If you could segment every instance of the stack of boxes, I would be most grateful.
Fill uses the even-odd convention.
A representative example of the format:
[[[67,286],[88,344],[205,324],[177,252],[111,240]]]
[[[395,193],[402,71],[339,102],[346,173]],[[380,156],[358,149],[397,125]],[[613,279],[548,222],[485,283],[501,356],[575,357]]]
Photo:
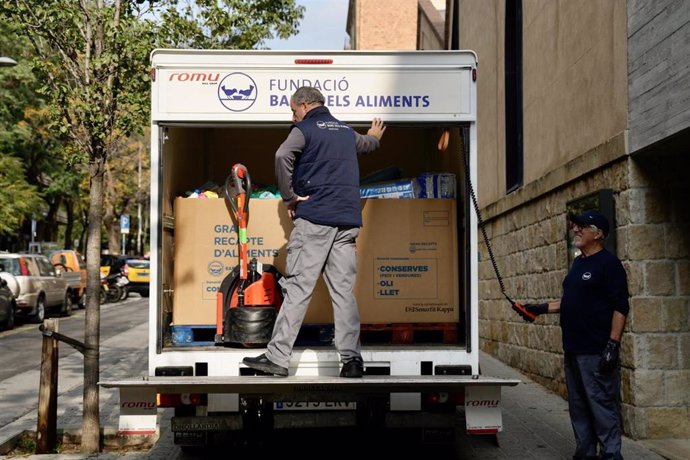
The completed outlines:
[[[450,173],[423,173],[415,178],[385,182],[376,184],[360,186],[360,196],[363,198],[381,198],[398,199],[402,198],[406,199],[411,198],[456,198],[456,182],[455,175]]]
[[[458,262],[455,187],[454,175],[445,174],[423,174],[418,178],[396,184],[368,186],[362,202],[363,226],[357,243],[358,259],[358,273],[355,291],[363,324],[431,322],[458,322]],[[237,232],[223,199],[176,198],[175,203],[173,321],[175,325],[215,325],[216,293],[223,279],[238,263]],[[293,225],[280,199],[253,199],[249,202],[248,241],[249,257],[274,266],[284,274],[287,241]],[[333,323],[330,298],[322,279],[318,284],[309,307],[305,323]],[[381,200],[372,198],[410,198]]]

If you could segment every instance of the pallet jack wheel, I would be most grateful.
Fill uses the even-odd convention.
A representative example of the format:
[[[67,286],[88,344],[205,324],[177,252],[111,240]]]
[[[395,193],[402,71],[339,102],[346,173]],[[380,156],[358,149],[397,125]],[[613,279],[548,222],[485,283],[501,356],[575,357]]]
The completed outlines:
[[[246,347],[265,346],[270,340],[276,317],[276,309],[272,306],[249,306],[247,307],[236,307],[228,309],[225,316],[224,330],[226,334],[223,339],[224,343],[238,344]]]

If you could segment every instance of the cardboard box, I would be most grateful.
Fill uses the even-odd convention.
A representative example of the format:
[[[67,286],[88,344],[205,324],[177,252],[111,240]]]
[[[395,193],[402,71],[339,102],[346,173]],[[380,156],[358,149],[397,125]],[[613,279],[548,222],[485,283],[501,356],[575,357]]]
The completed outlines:
[[[456,178],[454,174],[450,173],[423,173],[417,177],[420,190],[418,196],[420,198],[456,198]]]
[[[403,180],[379,183],[360,186],[360,198],[386,198],[390,199],[415,198],[419,198],[419,186],[416,179],[405,179]]]
[[[372,200],[362,200],[364,225],[358,241],[358,275],[355,289],[362,323],[451,322],[458,320],[457,251],[455,200]],[[236,231],[223,199],[189,199],[177,198],[175,203],[173,323],[180,325],[215,325],[216,293],[223,279],[238,263]],[[281,273],[285,270],[287,240],[293,226],[280,199],[252,199],[247,230],[249,257],[256,257],[260,262],[274,265]],[[333,323],[332,309],[329,294],[324,282],[319,280],[304,323]]]
[[[373,199],[364,201],[363,214],[363,227],[358,240],[358,274],[356,288],[362,323],[456,322],[459,318],[458,265],[456,199],[423,199],[381,200]]]
[[[175,227],[174,245],[173,302],[173,323],[179,325],[210,325],[216,323],[216,293],[222,281],[239,262],[236,229],[223,199],[201,199],[177,198],[174,203]],[[293,225],[280,199],[251,199],[247,230],[249,259],[256,257],[261,263],[274,265],[281,273],[285,272],[287,240]],[[333,323],[332,309],[327,288],[322,279],[317,285],[305,321],[311,323]]]

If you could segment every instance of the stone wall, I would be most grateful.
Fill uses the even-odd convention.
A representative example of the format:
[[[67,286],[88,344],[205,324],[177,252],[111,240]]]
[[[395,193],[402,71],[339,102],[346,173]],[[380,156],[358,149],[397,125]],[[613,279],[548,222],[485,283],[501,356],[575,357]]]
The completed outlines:
[[[624,371],[622,375],[625,431],[635,438],[690,437],[690,185],[687,180],[687,173],[690,169],[690,157],[658,155],[633,158],[628,163],[629,188],[620,195],[621,208],[627,211],[620,222],[625,225],[619,233],[623,242],[621,255],[627,262],[631,300],[631,312],[627,326],[627,338],[624,342]]]
[[[636,438],[690,437],[690,321],[688,312],[690,301],[690,186],[684,176],[690,169],[690,157],[686,156],[621,158],[608,165],[498,216],[487,223],[492,246],[509,295],[523,302],[544,301],[560,298],[562,281],[567,271],[567,226],[565,212],[566,202],[600,189],[609,188],[614,190],[616,222],[617,254],[626,268],[631,298],[631,309],[622,345],[622,396],[625,433]],[[527,324],[513,312],[501,294],[484,245],[480,249],[480,336],[482,349],[527,374],[536,381],[566,397],[562,360],[561,334],[558,315],[541,316],[534,324]]]

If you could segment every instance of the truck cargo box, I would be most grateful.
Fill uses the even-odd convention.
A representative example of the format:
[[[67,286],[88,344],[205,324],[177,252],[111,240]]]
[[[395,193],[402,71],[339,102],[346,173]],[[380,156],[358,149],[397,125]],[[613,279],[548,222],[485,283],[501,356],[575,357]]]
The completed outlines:
[[[373,424],[425,427],[433,408],[443,404],[464,407],[470,432],[495,433],[501,429],[500,388],[518,382],[482,377],[479,369],[477,216],[470,202],[470,181],[476,181],[476,56],[472,51],[366,52],[321,52],[156,50],[152,54],[151,200],[151,291],[150,295],[149,380],[101,383],[122,388],[121,432],[130,434],[155,429],[157,392],[159,404],[175,408],[175,441],[183,445],[207,442],[214,432],[330,425],[349,421],[366,429]],[[315,291],[300,337],[317,332],[307,340],[298,339],[284,382],[260,376],[242,364],[243,357],[261,354],[265,349],[217,346],[211,338],[215,332],[215,294],[223,277],[237,264],[237,233],[223,199],[208,198],[203,191],[224,183],[235,163],[245,164],[261,194],[249,201],[249,255],[284,270],[286,241],[293,225],[275,192],[274,154],[289,132],[292,116],[288,99],[300,85],[320,88],[333,115],[364,134],[375,116],[383,119],[387,127],[379,150],[359,158],[364,224],[357,242],[358,270],[355,291],[362,318],[361,336],[365,375],[359,382],[338,378],[341,362],[332,344],[332,316],[329,297],[322,283]]]

